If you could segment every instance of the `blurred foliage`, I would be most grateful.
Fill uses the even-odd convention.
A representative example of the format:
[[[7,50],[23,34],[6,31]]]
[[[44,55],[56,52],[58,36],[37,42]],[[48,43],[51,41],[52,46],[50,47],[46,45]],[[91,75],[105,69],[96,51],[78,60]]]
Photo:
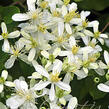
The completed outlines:
[[[95,77],[99,77],[100,78],[100,82],[106,82],[105,77],[101,77],[94,72],[92,70],[92,75],[90,72],[90,76],[87,78],[78,81],[76,77],[74,79],[71,84],[72,88],[72,95],[77,97],[79,101],[79,104],[84,104],[87,100],[88,102],[88,104],[93,104],[95,101],[94,107],[90,108],[87,107],[83,109],[107,109],[107,107],[109,104],[109,94],[104,93],[98,90],[96,87],[98,83],[95,83],[94,80]],[[91,11],[91,15],[87,18],[91,21],[94,20],[96,20],[100,21],[100,31],[102,31],[106,24],[109,23],[109,0],[73,0],[70,2],[77,2],[79,9],[79,11],[83,10],[87,10]],[[0,0],[0,23],[4,21],[6,23],[8,27],[8,31],[10,32],[17,29],[18,22],[14,22],[11,18],[13,14],[21,12],[25,12],[27,10],[26,1],[24,0]],[[21,61],[17,60],[14,67],[13,68],[9,70],[10,74],[14,79],[21,75],[22,75],[25,77],[29,76],[34,70],[33,68],[27,65]],[[4,66],[5,61],[8,59],[9,55],[5,53],[2,52],[2,47],[3,41],[0,41],[0,71],[1,73],[2,69],[5,69]],[[109,32],[109,28],[108,28],[103,32]],[[107,47],[103,46],[103,49],[105,49],[109,51]],[[0,107],[4,105],[0,103]],[[98,107],[101,106],[101,108]],[[6,107],[2,108],[5,109],[5,108]]]

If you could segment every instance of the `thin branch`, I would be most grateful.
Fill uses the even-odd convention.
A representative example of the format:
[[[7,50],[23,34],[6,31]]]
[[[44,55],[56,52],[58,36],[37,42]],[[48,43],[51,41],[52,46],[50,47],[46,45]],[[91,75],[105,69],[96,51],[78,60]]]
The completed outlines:
[[[109,21],[105,26],[101,32],[102,33],[106,30],[109,25]]]

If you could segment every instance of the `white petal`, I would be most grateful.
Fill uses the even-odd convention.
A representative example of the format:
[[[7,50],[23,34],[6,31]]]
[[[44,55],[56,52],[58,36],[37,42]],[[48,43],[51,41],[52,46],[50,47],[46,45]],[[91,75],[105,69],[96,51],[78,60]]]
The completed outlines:
[[[109,92],[109,86],[106,85],[102,83],[97,86],[99,90],[103,91],[104,92]]]
[[[66,73],[65,78],[64,76],[63,82],[67,84],[70,84],[71,78],[71,74],[70,73]]]
[[[78,77],[82,79],[83,78],[87,77],[89,75],[82,70],[78,70],[75,72],[73,73],[76,74]]]
[[[99,22],[97,21],[95,21],[93,25],[94,33],[97,32],[98,32],[98,30]]]
[[[35,10],[35,6],[36,0],[27,0],[28,10],[33,11]]]
[[[59,54],[61,50],[60,48],[56,48],[53,53],[53,54],[56,58]]]
[[[30,18],[27,14],[23,14],[19,13],[18,14],[14,14],[12,17],[13,20],[16,21],[23,21],[31,19]]]
[[[36,49],[34,48],[32,48],[29,53],[28,57],[28,61],[31,61],[29,62],[33,61],[33,60],[35,57],[36,53]]]
[[[89,68],[93,69],[97,69],[99,67],[97,63],[90,63],[90,64]]]
[[[72,24],[79,24],[83,21],[79,18],[74,18],[69,22]]]
[[[49,59],[49,53],[47,51],[43,50],[42,52],[41,50],[41,55],[48,59]]]
[[[3,70],[1,76],[2,77],[6,80],[8,76],[8,72],[5,70]]]
[[[48,73],[43,67],[39,65],[34,61],[32,63],[36,71],[42,75],[48,78],[49,78],[49,74]]]
[[[0,84],[0,94],[2,92],[4,87],[3,84]]]
[[[57,59],[54,63],[53,68],[53,74],[58,73],[60,73],[62,69],[62,61],[58,60]]]
[[[67,109],[73,109],[77,106],[78,102],[76,97],[72,97],[69,102],[68,105]]]
[[[100,34],[100,37],[104,38],[108,38],[108,35],[104,34]]]
[[[107,65],[105,64],[101,61],[98,63],[100,68],[103,69],[107,69]]]
[[[71,48],[76,45],[76,41],[74,37],[73,36],[69,38],[69,43]]]
[[[60,56],[65,56],[69,55],[69,51],[61,51],[59,55]]]
[[[109,53],[106,51],[104,51],[104,58],[107,65],[109,64]]]
[[[22,36],[26,38],[26,39],[30,39],[31,36],[29,34],[22,30],[21,32]]]
[[[16,38],[20,36],[20,32],[18,31],[14,31],[15,32],[11,32],[9,35],[8,33],[8,38]]]
[[[6,81],[5,84],[6,86],[11,87],[15,87],[15,84],[14,83],[10,81]]]
[[[36,84],[35,85],[33,88],[35,90],[42,90],[43,89],[51,83],[48,81],[44,82],[42,81]]]
[[[55,93],[54,84],[52,84],[49,92],[49,98],[52,102],[55,98]]]
[[[6,105],[12,109],[16,109],[21,106],[24,102],[25,101],[23,97],[22,99],[20,96],[16,96],[12,97],[6,100]]]
[[[62,7],[62,14],[64,17],[67,13],[67,8],[64,4]]]
[[[5,39],[2,47],[2,51],[7,52],[9,52],[10,48],[10,45],[8,40],[6,39]]]
[[[104,44],[104,39],[100,38],[98,38],[98,39],[103,46]]]
[[[11,68],[14,64],[16,57],[14,56],[12,56],[6,61],[5,66],[7,69]]]
[[[105,71],[103,69],[99,68],[94,70],[97,71],[95,72],[101,76],[104,76],[105,75]]]
[[[71,91],[71,89],[70,85],[67,84],[63,82],[60,81],[56,83],[57,86],[62,89],[67,91]]]
[[[85,29],[84,31],[83,31],[87,38],[88,35],[89,36],[93,36],[93,33],[90,31]]]
[[[77,4],[73,2],[70,6],[69,9],[69,11],[76,11],[77,9]]]
[[[64,21],[63,23],[62,21],[58,23],[58,32],[59,36],[62,36],[64,31]]]
[[[7,33],[7,28],[5,23],[3,21],[1,24],[2,33]]]
[[[67,22],[65,25],[66,30],[68,34],[72,34],[72,30],[69,24]]]
[[[17,79],[17,80],[14,81],[15,86],[16,90],[28,91],[26,90],[28,90],[28,86],[26,82],[25,81],[21,81]]]

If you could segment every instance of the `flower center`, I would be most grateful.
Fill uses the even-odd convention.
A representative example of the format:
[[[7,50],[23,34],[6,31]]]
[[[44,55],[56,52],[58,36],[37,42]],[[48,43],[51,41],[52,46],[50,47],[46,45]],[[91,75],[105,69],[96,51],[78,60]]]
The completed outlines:
[[[32,19],[35,19],[33,20],[37,19],[38,15],[36,11],[32,13]]]
[[[82,25],[84,28],[88,26],[88,21],[84,21],[83,20]]]
[[[38,31],[39,29],[42,33],[46,33],[45,32],[47,28],[47,27],[42,24],[41,23],[38,27]]]
[[[87,68],[88,66],[89,68],[90,62],[91,61],[86,60],[88,61],[83,61],[83,67]]]
[[[94,38],[98,38],[101,33],[102,32],[97,31],[99,32],[95,32],[94,34]]]
[[[5,39],[7,39],[8,33],[2,33],[2,37]]]
[[[87,44],[93,48],[95,48],[95,43],[89,42],[91,43]]]
[[[68,5],[70,2],[70,0],[64,0],[64,5]]]
[[[1,84],[5,83],[5,79],[2,77],[0,77],[0,84]]]
[[[59,36],[57,40],[58,43],[60,43],[64,42],[64,38],[61,36]]]
[[[48,2],[46,1],[44,1],[39,5],[43,8],[47,8],[48,4]]]
[[[75,46],[73,46],[72,48],[72,52],[75,56],[76,55],[79,49],[79,47]]]
[[[52,12],[52,15],[55,17],[59,17],[60,15],[60,13],[59,12],[55,10],[55,11]]]
[[[18,56],[19,54],[19,50],[15,49],[17,50],[13,50],[13,52],[14,56]]]
[[[64,16],[64,21],[67,22],[69,22],[78,14],[74,11],[72,11],[70,12]]]
[[[38,44],[37,44],[36,40],[34,40],[31,36],[30,41],[31,39],[31,44],[32,48],[36,48]]]
[[[61,78],[59,78],[59,73],[55,73],[57,74],[51,74],[50,77],[51,82],[57,82],[61,80]]]

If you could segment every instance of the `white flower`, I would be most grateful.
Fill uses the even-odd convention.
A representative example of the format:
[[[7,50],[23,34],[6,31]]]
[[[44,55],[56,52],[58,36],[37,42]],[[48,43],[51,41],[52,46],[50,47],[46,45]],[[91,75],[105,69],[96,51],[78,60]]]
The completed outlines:
[[[15,90],[16,92],[15,96],[13,96],[7,99],[6,103],[8,107],[10,107],[12,109],[17,109],[21,106],[24,105],[26,109],[29,109],[27,108],[31,107],[31,109],[37,109],[37,107],[35,105],[35,98],[39,97],[35,94],[35,93],[33,89],[28,89],[28,86],[26,82],[24,81],[19,80],[15,80],[14,82],[15,86]]]
[[[23,21],[30,20],[34,22],[35,19],[36,23],[38,22],[41,17],[42,13],[40,12],[41,10],[35,8],[35,4],[36,0],[27,0],[28,10],[28,12],[26,13],[18,13],[13,15],[12,18],[14,21]]]
[[[14,87],[14,83],[10,81],[6,81],[6,80],[8,76],[8,72],[5,70],[3,70],[0,78],[0,93],[3,91],[4,87],[4,85],[11,87]]]
[[[44,38],[45,37],[41,37],[39,34],[36,38],[36,34],[34,34],[36,33],[32,34],[32,36],[28,34],[23,31],[20,33],[22,34],[24,38],[21,39],[21,40],[24,44],[26,46],[26,50],[29,51],[28,57],[28,61],[32,62],[36,55],[37,52],[37,55],[40,51],[41,50],[46,50],[50,49],[50,45],[48,43]]]
[[[10,58],[6,61],[5,66],[7,69],[11,68],[13,66],[16,59],[19,58],[23,61],[27,63],[28,63],[27,56],[23,54],[25,53],[22,53],[22,48],[25,46],[23,45],[18,41],[19,42],[16,42],[14,46],[11,46],[10,50],[11,51],[7,52],[11,54]]]
[[[5,52],[9,52],[10,46],[8,39],[9,38],[16,38],[20,36],[20,32],[19,31],[15,31],[10,33],[8,33],[6,25],[3,21],[1,24],[2,34],[0,36],[0,40],[3,40],[4,38],[4,44],[3,42],[2,50]]]
[[[56,61],[55,62],[53,66],[52,73],[50,74],[41,66],[37,64],[33,61],[33,65],[37,72],[44,76],[49,80],[47,81],[42,81],[35,85],[34,88],[36,90],[41,90],[50,84],[51,84],[51,87],[49,93],[49,98],[52,102],[55,98],[55,85],[64,90],[68,91],[72,90],[71,89],[69,85],[65,83],[60,81],[62,79],[60,78],[59,77],[60,72],[61,74],[62,66],[62,62],[58,60]]]
[[[103,33],[99,32],[98,28],[99,26],[99,22],[98,21],[94,21],[90,24],[93,25],[93,30],[94,32],[93,37],[98,39],[103,46],[104,42],[104,39],[109,37],[105,34],[101,34]]]
[[[98,89],[104,92],[109,92],[109,86],[105,84],[101,83],[97,86],[98,88]]]
[[[46,68],[48,68],[56,59],[56,58],[59,54],[61,50],[60,48],[56,48],[53,52],[54,53],[50,53],[45,50],[41,51],[42,56],[43,56],[48,59],[47,63],[45,67]]]

